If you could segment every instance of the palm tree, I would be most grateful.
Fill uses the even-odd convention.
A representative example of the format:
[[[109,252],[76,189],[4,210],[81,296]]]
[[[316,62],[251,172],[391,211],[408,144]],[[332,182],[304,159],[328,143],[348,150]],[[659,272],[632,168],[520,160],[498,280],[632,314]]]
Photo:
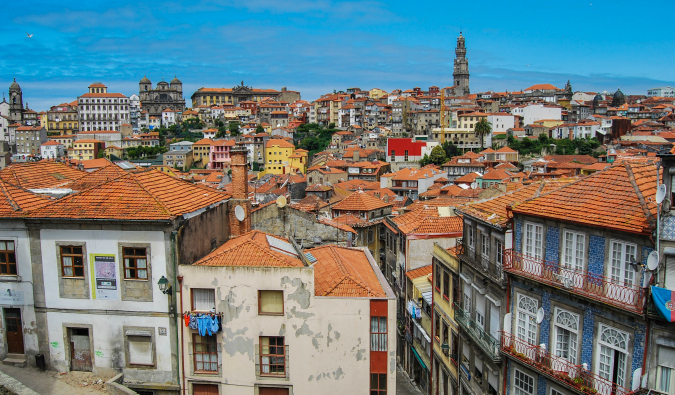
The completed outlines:
[[[492,129],[492,124],[485,119],[487,118],[482,118],[481,120],[476,123],[474,131],[476,136],[479,136],[481,140],[481,148],[484,148],[484,136],[491,133]]]

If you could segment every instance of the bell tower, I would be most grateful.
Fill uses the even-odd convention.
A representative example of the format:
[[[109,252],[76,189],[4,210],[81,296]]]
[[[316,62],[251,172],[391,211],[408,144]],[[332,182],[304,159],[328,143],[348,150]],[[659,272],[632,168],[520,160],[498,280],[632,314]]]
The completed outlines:
[[[469,76],[468,61],[466,58],[466,54],[465,39],[460,31],[460,34],[457,40],[457,45],[455,51],[456,57],[454,63],[454,69],[453,74],[455,87],[454,92],[456,96],[463,96],[470,93],[469,86]]]
[[[14,78],[14,82],[10,85],[9,90],[10,119],[11,121],[21,123],[23,119],[23,105],[22,92],[20,87]]]

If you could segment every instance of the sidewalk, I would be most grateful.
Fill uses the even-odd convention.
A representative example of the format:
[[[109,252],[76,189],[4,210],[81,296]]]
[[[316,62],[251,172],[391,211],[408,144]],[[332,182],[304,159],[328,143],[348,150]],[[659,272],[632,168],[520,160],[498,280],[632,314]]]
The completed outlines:
[[[40,394],[61,395],[97,395],[104,394],[103,385],[96,384],[92,384],[93,374],[86,372],[72,372],[62,375],[54,371],[42,371],[36,368],[29,367],[21,368],[0,364],[0,371],[10,376],[24,384],[24,385]],[[82,385],[83,382],[88,382],[87,386]]]
[[[396,395],[424,395],[415,385],[413,385],[407,374],[403,371],[401,367],[397,364],[396,389]]]

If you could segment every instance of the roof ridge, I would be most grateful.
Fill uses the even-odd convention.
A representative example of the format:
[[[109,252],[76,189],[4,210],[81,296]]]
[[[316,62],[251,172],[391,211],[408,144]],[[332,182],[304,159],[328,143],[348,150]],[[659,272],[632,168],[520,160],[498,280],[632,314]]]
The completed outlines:
[[[636,193],[641,208],[647,219],[647,220],[651,227],[655,227],[656,223],[656,220],[647,206],[645,199],[641,191],[637,185],[633,171],[630,162],[624,162],[624,166],[628,175],[628,179],[632,187]],[[658,179],[657,182],[658,185]]]
[[[8,189],[7,191],[6,185],[10,185],[8,184],[2,180],[0,180],[0,190],[5,197],[7,198],[8,202],[12,207],[15,211],[19,211],[22,209],[16,203],[13,199]]]

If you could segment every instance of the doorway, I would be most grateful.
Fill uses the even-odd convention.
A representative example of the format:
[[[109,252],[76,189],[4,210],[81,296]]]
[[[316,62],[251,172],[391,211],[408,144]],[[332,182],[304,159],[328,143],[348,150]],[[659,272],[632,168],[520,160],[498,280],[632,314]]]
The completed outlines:
[[[92,371],[92,364],[90,344],[89,329],[87,328],[69,328],[70,351],[71,359],[71,371]]]
[[[20,308],[3,308],[5,320],[5,327],[7,339],[8,353],[17,354],[24,354],[24,343]]]

